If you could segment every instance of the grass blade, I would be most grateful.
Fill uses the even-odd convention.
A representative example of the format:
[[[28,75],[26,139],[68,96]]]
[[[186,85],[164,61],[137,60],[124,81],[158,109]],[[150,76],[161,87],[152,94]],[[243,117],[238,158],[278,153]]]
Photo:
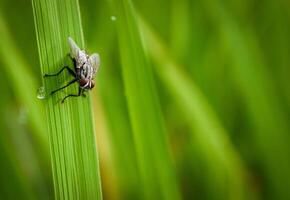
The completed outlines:
[[[203,6],[208,8],[208,13],[213,15],[212,18],[217,26],[218,34],[225,45],[224,49],[230,58],[231,68],[229,68],[231,74],[234,82],[240,90],[246,104],[247,114],[253,125],[253,138],[258,149],[256,156],[265,167],[263,172],[266,180],[266,185],[267,191],[271,190],[272,199],[289,199],[290,193],[287,187],[290,183],[290,174],[288,173],[290,166],[289,152],[289,147],[288,143],[290,130],[288,117],[285,111],[277,92],[278,88],[276,86],[272,76],[267,68],[268,64],[263,57],[263,51],[260,46],[257,38],[254,32],[255,28],[250,26],[241,27],[236,23],[236,19],[231,17],[230,13],[225,6],[217,1],[210,1]],[[277,169],[277,163],[279,163],[279,167]]]
[[[157,98],[151,70],[144,53],[139,31],[135,20],[136,16],[131,1],[125,0],[118,1],[116,0],[111,2],[116,16],[117,33],[119,38],[120,52],[121,57],[123,78],[124,82],[129,112],[137,154],[138,163],[142,184],[143,191],[146,199],[179,199],[180,195],[172,164],[170,160],[169,152],[166,140],[162,117],[159,104]]]
[[[3,40],[0,46],[0,51],[2,55],[3,67],[4,72],[10,77],[11,86],[12,85],[15,92],[19,94],[19,98],[21,102],[26,106],[29,111],[29,118],[32,125],[33,133],[34,138],[39,146],[43,151],[47,151],[47,145],[46,138],[44,132],[45,129],[43,123],[39,123],[39,120],[42,119],[40,111],[43,109],[40,104],[37,100],[36,95],[37,87],[36,89],[37,81],[33,77],[32,73],[29,71],[27,66],[25,62],[21,57],[16,47],[13,43],[8,31],[5,23],[0,16],[0,35]],[[26,89],[29,88],[29,90]]]
[[[243,199],[245,194],[245,170],[240,158],[234,147],[229,140],[227,132],[222,125],[206,99],[200,90],[191,79],[180,70],[182,67],[178,66],[170,55],[165,46],[148,25],[144,21],[140,21],[145,40],[148,46],[148,52],[152,57],[156,65],[155,71],[171,94],[174,100],[184,113],[185,119],[190,126],[191,132],[191,137],[193,145],[198,145],[199,151],[202,155],[203,159],[207,164],[207,168],[218,177],[211,177],[210,181],[215,182],[213,188],[219,188],[224,190],[225,198],[236,199]],[[228,182],[224,182],[225,176]],[[217,182],[222,183],[219,185],[215,184]]]
[[[3,40],[0,46],[0,50],[2,57],[1,63],[2,69],[1,78],[1,90],[5,89],[0,99],[1,115],[0,124],[2,132],[0,139],[1,156],[5,161],[2,165],[2,173],[4,187],[1,192],[1,198],[8,199],[20,198],[27,199],[41,198],[45,200],[49,196],[46,185],[50,180],[51,174],[49,170],[49,163],[48,142],[45,133],[45,125],[43,122],[44,115],[40,112],[44,110],[36,96],[36,92],[37,82],[17,48],[6,22],[1,15],[0,20],[0,36]],[[22,121],[19,121],[19,116],[18,109],[23,110]],[[31,166],[33,169],[29,171]],[[29,162],[29,167],[26,166]]]
[[[96,143],[92,117],[90,97],[84,98],[76,98],[68,99],[64,104],[60,104],[59,99],[63,98],[65,94],[77,93],[77,86],[71,86],[62,93],[61,92],[52,96],[48,96],[45,102],[47,127],[49,131],[50,146],[51,152],[55,194],[56,199],[102,199],[99,172],[98,159],[96,151]],[[82,49],[84,47],[84,42],[81,24],[79,6],[77,0],[67,0],[63,1],[57,0],[48,1],[44,0],[33,0],[33,6],[41,69],[42,73],[53,73],[59,70],[63,66],[70,63],[66,56],[69,51],[69,47],[67,43],[67,39],[70,35]],[[69,81],[67,76],[60,76],[57,78],[51,78],[44,80],[44,86],[48,92]]]

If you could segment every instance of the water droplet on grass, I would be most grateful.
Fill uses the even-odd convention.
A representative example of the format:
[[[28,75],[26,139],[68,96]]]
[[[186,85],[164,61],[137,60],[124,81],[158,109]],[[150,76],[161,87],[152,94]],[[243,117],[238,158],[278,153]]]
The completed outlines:
[[[41,100],[45,99],[46,97],[46,95],[44,86],[40,86],[42,87],[38,88],[37,93],[37,98]]]
[[[116,16],[112,16],[109,18],[113,21],[116,21],[117,20]]]

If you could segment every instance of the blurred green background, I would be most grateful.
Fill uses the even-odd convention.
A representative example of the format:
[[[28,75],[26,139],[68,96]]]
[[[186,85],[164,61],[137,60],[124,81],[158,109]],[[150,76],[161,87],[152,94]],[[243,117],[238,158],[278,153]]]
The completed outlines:
[[[285,0],[238,0],[232,1],[210,0],[138,0],[128,1],[129,8],[121,9],[115,1],[81,0],[80,7],[86,46],[88,51],[100,53],[102,64],[96,79],[97,86],[92,93],[101,175],[102,189],[104,199],[144,199],[144,194],[149,191],[151,199],[166,199],[166,195],[159,197],[158,188],[177,188],[177,199],[290,199],[290,83],[290,2]],[[1,93],[0,104],[0,199],[54,199],[48,140],[45,131],[46,122],[43,109],[43,102],[37,99],[37,90],[41,85],[41,76],[31,1],[11,0],[0,0],[0,89]],[[130,88],[135,79],[153,89],[152,95],[142,92],[152,90]],[[168,169],[165,164],[169,159],[172,165],[173,178],[164,178],[162,173]],[[149,126],[154,128],[146,131],[147,123],[141,119],[150,119]],[[150,104],[155,105],[154,109],[146,109],[146,100]],[[136,99],[143,100],[140,105],[132,104]],[[145,65],[146,70],[138,68],[135,64]],[[147,151],[142,158],[141,150]]]

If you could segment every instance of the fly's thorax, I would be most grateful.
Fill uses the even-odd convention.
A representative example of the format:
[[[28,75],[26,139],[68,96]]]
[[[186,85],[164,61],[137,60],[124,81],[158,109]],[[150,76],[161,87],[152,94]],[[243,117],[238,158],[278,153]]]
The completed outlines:
[[[84,64],[81,69],[81,77],[85,78],[92,79],[95,77],[95,70],[92,65],[88,62],[84,63]]]
[[[88,62],[88,59],[89,57],[84,50],[79,50],[78,54],[76,58],[77,66],[77,68],[81,68],[84,64]]]

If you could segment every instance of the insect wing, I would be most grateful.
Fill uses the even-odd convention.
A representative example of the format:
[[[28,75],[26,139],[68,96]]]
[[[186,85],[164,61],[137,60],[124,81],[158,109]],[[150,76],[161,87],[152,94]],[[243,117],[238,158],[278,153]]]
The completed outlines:
[[[80,49],[71,37],[70,38],[69,36],[68,41],[71,51],[71,57],[76,58],[77,58],[78,54],[80,50]]]
[[[99,54],[95,53],[93,54],[89,57],[89,61],[92,67],[93,67],[93,72],[94,70],[93,74],[95,75],[99,68],[100,64],[100,59]]]

